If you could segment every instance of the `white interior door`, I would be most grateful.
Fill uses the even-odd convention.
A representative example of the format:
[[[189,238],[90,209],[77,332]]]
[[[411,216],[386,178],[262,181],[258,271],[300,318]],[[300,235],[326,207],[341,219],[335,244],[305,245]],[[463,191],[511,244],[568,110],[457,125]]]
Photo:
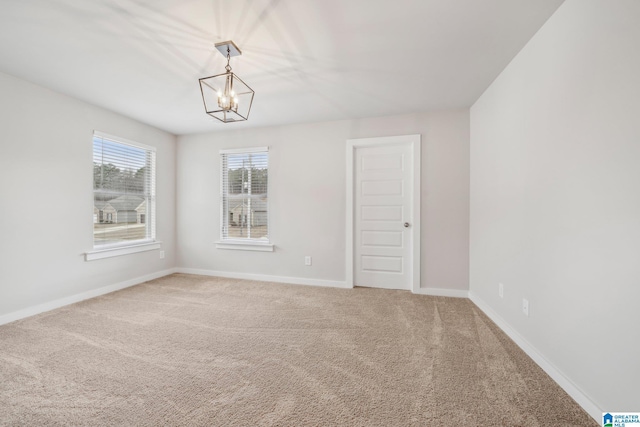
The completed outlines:
[[[414,202],[414,170],[413,147],[412,142],[398,142],[390,138],[378,138],[387,143],[355,147],[353,171],[353,258],[354,285],[392,289],[412,289],[413,276]],[[401,136],[398,141],[404,141]]]

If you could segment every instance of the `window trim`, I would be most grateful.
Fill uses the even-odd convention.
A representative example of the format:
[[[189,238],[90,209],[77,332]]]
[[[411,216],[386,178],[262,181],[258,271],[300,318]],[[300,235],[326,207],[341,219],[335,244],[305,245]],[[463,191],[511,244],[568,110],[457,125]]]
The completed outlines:
[[[94,130],[93,137],[103,138],[111,141],[132,146],[138,148],[155,152],[157,151],[156,147],[148,145],[116,136],[105,133],[100,131]]]
[[[85,252],[85,261],[90,261],[130,254],[161,249],[162,242],[157,240],[156,231],[156,212],[155,203],[156,191],[155,187],[153,193],[154,200],[147,204],[152,205],[148,208],[152,213],[153,217],[151,226],[151,237],[146,237],[143,239],[96,245],[92,236],[92,250]],[[96,130],[94,129],[92,139],[99,138],[126,145],[152,152],[157,157],[157,151],[156,147],[145,144]],[[152,181],[156,181],[157,164],[157,160],[155,158]],[[94,193],[95,187],[92,191],[92,206],[95,206]]]
[[[223,238],[220,234],[220,240],[215,242],[217,249],[255,251],[270,252],[274,252],[274,245],[271,241],[270,229],[271,217],[270,213],[271,209],[270,197],[267,198],[267,224],[268,238],[252,239]],[[229,149],[219,149],[220,161],[220,222],[224,221],[224,203],[222,202],[224,198],[224,175],[222,154],[242,154],[259,153],[264,152],[269,153],[269,146],[255,147]],[[267,194],[269,194],[270,179],[267,184]]]
[[[109,245],[104,245],[105,247],[97,250],[89,251],[85,253],[85,261],[90,261],[113,257],[148,251],[161,249],[162,241],[146,241],[136,240],[137,244],[129,244],[121,245],[123,244],[114,245],[111,247],[106,247]]]
[[[246,241],[229,239],[224,240],[216,241],[216,248],[219,249],[238,250],[255,251],[274,252],[274,244],[268,241],[261,242],[256,239],[246,239]]]
[[[265,152],[269,152],[269,146],[266,146],[262,147],[253,147],[247,148],[227,149],[223,149],[219,150],[219,154],[237,154],[252,153]]]

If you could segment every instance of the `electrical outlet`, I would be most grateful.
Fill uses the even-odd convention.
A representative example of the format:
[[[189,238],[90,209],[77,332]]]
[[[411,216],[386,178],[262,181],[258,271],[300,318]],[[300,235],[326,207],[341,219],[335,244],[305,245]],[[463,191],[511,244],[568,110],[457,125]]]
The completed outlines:
[[[527,299],[523,299],[522,302],[522,310],[524,315],[528,317],[529,315],[529,302]]]
[[[312,257],[310,256],[305,256],[305,265],[307,266],[311,266],[312,264]]]
[[[164,259],[165,257],[165,251],[159,251],[159,257],[160,259]]]
[[[504,287],[503,283],[499,283],[498,286],[498,294],[500,298],[503,298],[504,296]]]

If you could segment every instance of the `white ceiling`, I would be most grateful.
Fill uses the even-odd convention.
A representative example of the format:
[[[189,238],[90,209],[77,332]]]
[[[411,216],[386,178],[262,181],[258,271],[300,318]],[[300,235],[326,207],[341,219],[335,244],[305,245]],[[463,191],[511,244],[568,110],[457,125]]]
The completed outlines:
[[[0,70],[179,135],[244,127],[379,116],[470,106],[564,0],[129,0],[0,0]],[[197,79],[222,72],[227,60],[213,47],[216,42],[232,39],[244,54],[231,60],[232,69],[257,92],[248,122],[223,124],[205,115]]]

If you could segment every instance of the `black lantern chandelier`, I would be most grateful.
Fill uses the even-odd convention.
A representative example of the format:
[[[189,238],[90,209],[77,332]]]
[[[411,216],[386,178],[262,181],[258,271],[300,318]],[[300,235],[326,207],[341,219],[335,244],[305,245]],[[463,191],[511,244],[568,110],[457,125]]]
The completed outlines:
[[[216,75],[199,79],[201,91],[206,113],[215,118],[225,123],[232,122],[243,121],[247,120],[250,112],[251,106],[255,92],[236,75],[231,71],[230,58],[234,56],[238,56],[242,54],[239,48],[231,41],[220,42],[214,45],[227,59],[226,72]]]

